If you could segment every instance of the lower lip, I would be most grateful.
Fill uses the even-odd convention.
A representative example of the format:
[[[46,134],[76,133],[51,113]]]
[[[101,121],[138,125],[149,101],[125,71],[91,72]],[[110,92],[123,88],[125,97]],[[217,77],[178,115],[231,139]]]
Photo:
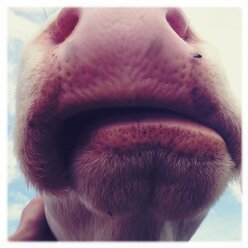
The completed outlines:
[[[151,113],[147,114],[141,113],[132,114],[114,117],[107,117],[92,123],[82,130],[79,136],[79,141],[77,145],[80,150],[88,146],[94,145],[94,147],[103,150],[107,149],[130,150],[146,146],[156,146],[167,149],[169,152],[195,157],[195,156],[203,158],[208,157],[214,158],[218,154],[227,152],[227,148],[223,139],[217,132],[203,125],[183,117],[171,114],[159,113]]]

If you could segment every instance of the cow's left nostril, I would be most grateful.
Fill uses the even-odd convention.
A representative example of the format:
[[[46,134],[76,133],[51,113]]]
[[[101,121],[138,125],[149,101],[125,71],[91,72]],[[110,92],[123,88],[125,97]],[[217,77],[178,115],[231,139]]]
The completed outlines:
[[[56,44],[62,43],[67,37],[69,37],[72,32],[77,24],[79,20],[79,10],[76,8],[65,8],[61,10],[57,18],[56,19],[55,26],[53,32],[53,39]]]
[[[177,34],[177,35],[183,39],[185,39],[187,35],[188,25],[188,21],[182,10],[181,10],[177,8],[170,8],[166,10],[165,16],[167,21],[171,27]]]

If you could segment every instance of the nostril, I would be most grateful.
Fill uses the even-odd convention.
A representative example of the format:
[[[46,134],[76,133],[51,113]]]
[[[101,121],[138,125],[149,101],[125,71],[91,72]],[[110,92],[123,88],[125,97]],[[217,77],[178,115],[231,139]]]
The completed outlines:
[[[188,28],[188,21],[182,10],[181,10],[177,8],[169,8],[166,12],[165,16],[167,21],[171,27],[177,34],[177,35],[183,39],[187,38],[186,37],[187,32]]]
[[[56,20],[55,25],[55,29],[53,33],[53,38],[55,43],[57,44],[61,43],[68,37],[69,37],[72,32],[75,28],[79,20],[79,10],[76,8],[65,8],[61,10]]]

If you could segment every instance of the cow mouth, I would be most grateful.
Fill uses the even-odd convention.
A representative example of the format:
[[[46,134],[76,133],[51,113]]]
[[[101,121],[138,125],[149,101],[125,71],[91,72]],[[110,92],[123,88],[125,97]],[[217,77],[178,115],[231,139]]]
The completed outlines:
[[[196,156],[208,159],[214,156],[227,151],[226,145],[221,135],[211,128],[185,116],[174,113],[163,109],[151,107],[114,107],[112,108],[102,108],[82,112],[65,120],[61,129],[61,143],[66,154],[70,154],[76,149],[85,149],[90,146],[94,146],[100,149],[124,150],[128,151],[136,148],[140,146],[160,146],[178,153],[194,157]]]
[[[224,170],[225,175],[219,184],[221,191],[228,179],[233,165],[230,161],[226,145],[221,135],[209,127],[185,116],[159,108],[147,107],[117,107],[115,108],[107,108],[84,111],[64,121],[61,129],[62,137],[61,143],[66,155],[65,162],[70,169],[70,175],[73,179],[73,187],[84,204],[89,204],[90,208],[100,214],[110,212],[115,215],[119,215],[136,212],[145,207],[153,214],[174,219],[188,215],[187,211],[192,208],[192,202],[197,201],[193,208],[197,208],[213,200],[220,192],[216,189],[212,194],[211,186]],[[174,208],[174,203],[162,202],[168,198],[175,202],[180,201],[187,203],[185,206],[186,212]],[[189,200],[187,194],[194,198],[188,186],[193,179],[196,180],[194,188],[196,200]],[[181,191],[188,192],[177,199]],[[96,182],[96,186],[92,188],[92,181]],[[105,196],[108,192],[113,192],[106,198]],[[178,202],[176,206],[181,206]]]

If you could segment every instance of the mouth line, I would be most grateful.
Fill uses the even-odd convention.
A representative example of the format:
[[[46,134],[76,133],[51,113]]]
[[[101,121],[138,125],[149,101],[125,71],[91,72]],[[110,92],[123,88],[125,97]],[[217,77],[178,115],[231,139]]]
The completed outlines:
[[[106,123],[108,127],[108,125],[113,123],[118,125],[121,123],[122,127],[125,127],[126,124],[135,123],[137,124],[142,123],[158,123],[168,125],[168,120],[172,120],[179,123],[179,130],[181,125],[182,130],[184,128],[182,124],[188,126],[191,122],[194,130],[199,129],[199,132],[201,132],[201,128],[204,132],[215,133],[223,139],[223,137],[212,128],[202,123],[187,116],[170,111],[161,108],[149,107],[113,107],[111,108],[100,108],[81,112],[71,117],[66,119],[62,124],[61,133],[63,133],[62,145],[66,151],[75,149],[75,144],[78,139],[79,134],[83,133],[87,136],[95,127],[103,127]]]
[[[208,126],[196,120],[185,115],[161,108],[151,107],[136,107],[138,106],[133,107],[127,106],[129,107],[116,107],[100,108],[84,111],[83,111],[64,120],[62,127],[63,130],[71,130],[82,129],[85,127],[100,121],[105,120],[129,120],[131,119],[135,121],[140,121],[151,118],[162,117],[160,116],[174,118],[192,121],[202,125],[208,127]]]
[[[129,107],[114,107],[100,108],[84,111],[81,112],[66,119],[64,122],[66,125],[70,125],[73,123],[75,124],[80,123],[80,125],[85,125],[89,124],[93,121],[104,119],[113,118],[125,118],[130,115],[132,115],[138,114],[136,115],[142,114],[146,117],[149,118],[150,115],[161,115],[161,114],[169,116],[177,116],[177,118],[181,118],[188,119],[195,121],[193,119],[183,115],[162,108],[150,107],[136,107],[138,106],[133,107],[127,106]]]

